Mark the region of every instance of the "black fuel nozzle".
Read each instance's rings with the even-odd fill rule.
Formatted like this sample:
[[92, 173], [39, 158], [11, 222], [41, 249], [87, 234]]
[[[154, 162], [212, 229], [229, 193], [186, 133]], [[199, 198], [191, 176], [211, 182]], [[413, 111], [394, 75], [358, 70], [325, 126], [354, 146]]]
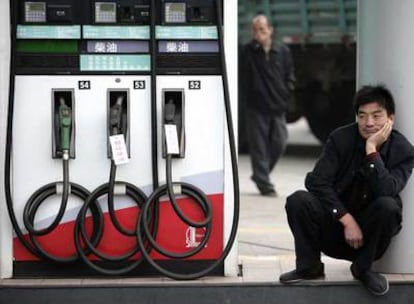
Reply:
[[176, 107], [172, 99], [170, 99], [165, 105], [164, 111], [164, 115], [165, 123], [174, 123], [174, 119], [176, 114]]
[[[167, 154], [172, 154], [174, 158], [184, 158], [185, 152], [185, 134], [184, 103], [184, 90], [180, 89], [166, 89], [161, 93], [163, 94], [162, 117], [162, 131], [163, 157], [167, 157]], [[178, 146], [178, 152], [177, 149], [177, 144]]]
[[110, 108], [110, 115], [109, 119], [110, 127], [110, 135], [113, 135], [122, 134], [124, 130], [123, 129], [123, 96], [119, 96], [116, 101], [114, 105]]

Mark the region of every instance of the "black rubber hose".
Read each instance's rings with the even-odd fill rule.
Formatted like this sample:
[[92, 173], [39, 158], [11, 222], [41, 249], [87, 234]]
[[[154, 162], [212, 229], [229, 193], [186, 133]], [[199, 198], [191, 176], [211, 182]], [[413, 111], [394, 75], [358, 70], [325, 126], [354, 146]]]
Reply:
[[[157, 90], [156, 58], [157, 52], [156, 29], [156, 0], [151, 0], [150, 30], [150, 35], [151, 71], [150, 75], [151, 79], [151, 148], [152, 177], [152, 190], [154, 191], [158, 188], [159, 184], [158, 177], [158, 154], [157, 119], [157, 106], [156, 102]], [[151, 228], [154, 238], [155, 238], [158, 232], [159, 224], [159, 204], [154, 204], [151, 211], [152, 215]], [[148, 252], [150, 252], [152, 248], [148, 248]]]
[[[79, 255], [83, 262], [93, 269], [103, 274], [112, 275], [120, 275], [129, 272], [138, 266], [143, 260], [142, 256], [135, 260], [129, 261], [130, 262], [127, 266], [118, 267], [119, 264], [114, 265], [114, 263], [120, 263], [122, 264], [139, 252], [139, 246], [135, 246], [129, 251], [119, 256], [111, 256], [104, 253], [97, 249], [99, 243], [95, 244], [89, 240], [86, 230], [85, 221], [88, 207], [93, 202], [97, 200], [102, 196], [108, 193], [110, 187], [109, 183], [105, 183], [94, 190], [88, 198], [78, 214], [76, 222], [74, 238], [76, 247]], [[130, 183], [122, 182], [116, 182], [116, 184], [125, 186], [126, 191], [125, 195], [131, 198], [137, 205], [141, 209], [142, 204], [147, 200], [146, 195], [139, 189]], [[88, 259], [87, 255], [82, 248], [82, 242], [84, 243], [86, 248], [92, 252], [102, 260], [108, 262], [112, 262], [111, 267], [115, 268], [109, 268], [102, 266], [100, 266], [96, 263]]]
[[195, 227], [203, 227], [210, 223], [212, 218], [212, 207], [210, 202], [203, 192], [199, 189], [193, 186], [191, 190], [195, 193], [195, 196], [190, 197], [200, 197], [202, 200], [196, 200], [199, 204], [199, 205], [203, 206], [204, 216], [204, 220], [200, 221], [194, 221], [187, 217], [181, 209], [175, 198], [174, 189], [173, 184], [181, 186], [181, 183], [172, 183], [172, 155], [168, 154], [166, 158], [166, 170], [167, 192], [169, 198], [174, 210], [181, 220], [190, 226]]
[[[205, 248], [211, 234], [211, 229], [212, 211], [211, 202], [202, 190], [191, 184], [183, 182], [172, 182], [171, 169], [172, 163], [172, 159], [171, 155], [167, 155], [166, 162], [166, 168], [167, 184], [160, 187], [154, 191], [148, 199], [141, 211], [137, 227], [137, 239], [142, 253], [147, 261], [158, 271], [174, 279], [180, 275], [171, 273], [154, 261], [145, 248], [144, 239], [147, 239], [153, 249], [162, 255], [170, 258], [179, 259], [187, 258], [195, 255]], [[194, 248], [188, 251], [181, 253], [170, 251], [160, 246], [151, 235], [150, 226], [148, 216], [152, 205], [159, 204], [159, 198], [164, 195], [168, 195], [172, 204], [173, 208], [180, 219], [187, 224], [193, 227], [205, 227], [205, 235], [199, 244]], [[175, 198], [174, 186], [181, 188], [180, 193], [190, 198], [201, 207], [204, 217], [203, 222], [195, 222], [184, 215]]]
[[[69, 179], [69, 170], [68, 166], [69, 160], [67, 159], [62, 159], [63, 169], [63, 188], [59, 210], [51, 224], [45, 228], [36, 230], [34, 226], [35, 213], [37, 212], [38, 208], [45, 199], [43, 193], [44, 189], [42, 188], [34, 192], [29, 199], [24, 208], [23, 214], [23, 218], [24, 224], [29, 233], [33, 235], [45, 235], [51, 233], [60, 223], [65, 213], [67, 205], [69, 194], [69, 188], [70, 184]], [[34, 208], [32, 207], [37, 206]]]
[[[145, 255], [147, 260], [153, 260], [151, 258], [145, 249], [143, 240], [147, 239], [154, 250], [167, 257], [179, 259], [190, 257], [201, 251], [207, 243], [211, 234], [211, 221], [207, 222], [203, 227], [205, 228], [205, 233], [204, 237], [198, 246], [189, 251], [182, 253], [173, 252], [161, 247], [151, 235], [149, 218], [149, 214], [152, 204], [159, 204], [159, 198], [169, 192], [167, 185], [163, 185], [154, 191], [149, 198], [142, 209], [141, 212], [138, 223], [137, 231], [138, 241], [141, 251]], [[173, 183], [173, 185], [180, 187], [182, 194], [192, 198], [202, 209], [205, 217], [211, 208], [209, 199], [207, 197], [200, 189], [191, 184], [180, 182], [182, 183]]]
[[[136, 232], [136, 229], [128, 230], [124, 228], [118, 220], [116, 214], [114, 204], [114, 194], [116, 171], [116, 166], [114, 160], [111, 160], [110, 176], [108, 186], [109, 187], [108, 192], [108, 209], [111, 220], [115, 228], [121, 233], [127, 236], [135, 236]], [[137, 189], [128, 191], [134, 196], [134, 200], [139, 200], [138, 206], [140, 207], [146, 201], [146, 196], [142, 192]]]
[[9, 91], [7, 122], [6, 140], [5, 151], [4, 174], [4, 184], [7, 208], [12, 226], [21, 244], [31, 253], [37, 256], [39, 253], [37, 249], [29, 242], [24, 238], [24, 234], [20, 228], [14, 211], [11, 190], [11, 160], [13, 132], [14, 99], [15, 71], [16, 34], [18, 3], [18, 1], [12, 1], [13, 6], [10, 10], [10, 42], [11, 40], [10, 56]]
[[[43, 202], [50, 197], [57, 194], [56, 188], [59, 183], [51, 183], [42, 187], [34, 194], [37, 198], [32, 201], [29, 214], [27, 216], [27, 221], [33, 226], [35, 215], [38, 209]], [[100, 241], [103, 229], [103, 216], [102, 211], [97, 201], [93, 201], [87, 208], [91, 212], [93, 224], [93, 229], [91, 235], [91, 243], [95, 245]], [[43, 247], [37, 239], [38, 235], [29, 232], [29, 236], [33, 245], [38, 251], [37, 256], [54, 262], [67, 263], [78, 261], [79, 256], [76, 252], [72, 255], [68, 257], [62, 257], [48, 253]], [[70, 183], [70, 192], [84, 202], [90, 195], [89, 191], [85, 188], [77, 184]], [[87, 248], [84, 251], [85, 255], [89, 255], [92, 251]]]
[[233, 218], [229, 237], [225, 247], [221, 255], [217, 260], [215, 264], [211, 265], [208, 269], [205, 270], [205, 274], [209, 273], [218, 266], [223, 263], [228, 254], [229, 254], [236, 239], [238, 227], [240, 208], [240, 195], [237, 157], [236, 140], [233, 123], [229, 89], [224, 44], [223, 21], [223, 9], [222, 11], [223, 4], [223, 0], [216, 0], [217, 22], [220, 56], [220, 61], [222, 73], [222, 81], [224, 97], [224, 106], [226, 115], [227, 127], [229, 142], [233, 184], [233, 196], [234, 201], [233, 206]]

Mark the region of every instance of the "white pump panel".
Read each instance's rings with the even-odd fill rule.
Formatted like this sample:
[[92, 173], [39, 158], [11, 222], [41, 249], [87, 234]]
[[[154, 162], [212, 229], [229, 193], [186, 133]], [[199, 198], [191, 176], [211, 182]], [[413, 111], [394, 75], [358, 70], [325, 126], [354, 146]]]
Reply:
[[[147, 114], [151, 112], [150, 97], [150, 80], [147, 76], [16, 76], [14, 125], [13, 136], [13, 189], [14, 205], [16, 214], [21, 214], [25, 204], [32, 193], [42, 186], [48, 183], [62, 180], [62, 159], [51, 159], [51, 129], [52, 125], [51, 103], [52, 89], [74, 89], [75, 117], [76, 130], [75, 135], [76, 158], [70, 161], [70, 181], [81, 185], [91, 191], [100, 185], [108, 181], [109, 175], [110, 161], [107, 157], [107, 89], [128, 89], [131, 115], [130, 125], [131, 147], [131, 157], [128, 164], [119, 166], [117, 172], [117, 180], [133, 183], [149, 194], [152, 185], [151, 150], [147, 147], [151, 147], [151, 117]], [[38, 213], [36, 221], [46, 220], [54, 216], [60, 203], [60, 196], [56, 196], [48, 205], [47, 209]], [[76, 198], [70, 196], [68, 210], [80, 205]], [[134, 89], [134, 81], [146, 81], [145, 89]], [[90, 89], [79, 89], [79, 81], [90, 81]], [[76, 213], [68, 211], [64, 221], [71, 221], [75, 219]]]

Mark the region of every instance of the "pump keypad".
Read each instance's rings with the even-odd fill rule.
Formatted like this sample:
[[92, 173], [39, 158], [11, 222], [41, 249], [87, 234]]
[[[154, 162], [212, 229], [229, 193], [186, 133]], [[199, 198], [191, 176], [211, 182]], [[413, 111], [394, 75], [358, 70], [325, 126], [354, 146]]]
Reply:
[[185, 23], [186, 21], [186, 7], [185, 3], [165, 3], [165, 18], [164, 18], [166, 23]]
[[116, 3], [102, 2], [96, 2], [95, 5], [95, 22], [98, 23], [116, 23]]
[[46, 3], [44, 2], [25, 2], [25, 10], [24, 14], [25, 22], [30, 23], [42, 23], [46, 22]]

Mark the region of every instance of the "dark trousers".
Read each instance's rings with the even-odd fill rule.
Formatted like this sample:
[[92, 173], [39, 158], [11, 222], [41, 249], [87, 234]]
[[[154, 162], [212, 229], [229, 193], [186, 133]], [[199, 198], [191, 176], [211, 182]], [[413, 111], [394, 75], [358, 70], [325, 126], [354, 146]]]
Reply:
[[275, 188], [271, 182], [269, 175], [282, 155], [286, 147], [288, 134], [285, 115], [274, 116], [266, 115], [250, 110], [246, 113], [246, 119], [247, 133], [249, 145], [249, 152], [251, 159], [253, 174], [252, 179], [261, 191]]
[[331, 257], [352, 261], [361, 272], [365, 271], [370, 269], [373, 262], [381, 257], [389, 245], [392, 237], [401, 230], [402, 210], [393, 197], [380, 197], [371, 202], [361, 213], [354, 217], [361, 229], [363, 234], [363, 246], [358, 249], [354, 249], [345, 242], [343, 226], [322, 204], [317, 197], [306, 191], [301, 190], [294, 193], [287, 198], [286, 209], [289, 225], [293, 233], [295, 241], [296, 265], [296, 270], [304, 270], [320, 262], [320, 253], [322, 252]]

